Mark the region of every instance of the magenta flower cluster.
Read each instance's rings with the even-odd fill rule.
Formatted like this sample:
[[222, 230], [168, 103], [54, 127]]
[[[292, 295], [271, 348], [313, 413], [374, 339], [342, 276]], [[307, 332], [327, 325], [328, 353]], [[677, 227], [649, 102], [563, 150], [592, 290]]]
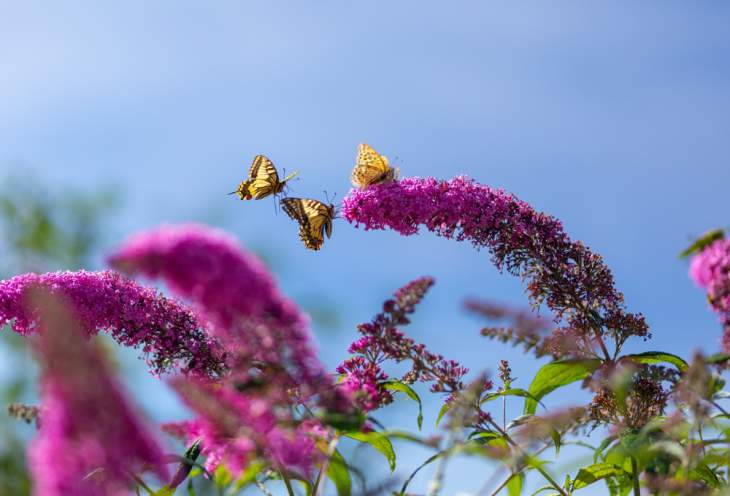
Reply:
[[39, 285], [70, 303], [85, 333], [89, 336], [101, 331], [109, 332], [120, 344], [134, 348], [141, 348], [153, 372], [158, 374], [175, 369], [194, 375], [211, 377], [219, 373], [223, 365], [223, 357], [220, 349], [200, 325], [191, 311], [180, 303], [162, 296], [154, 289], [144, 287], [114, 272], [95, 272], [79, 271], [50, 273], [41, 275], [30, 273], [0, 281], [0, 326], [12, 322], [12, 328], [17, 332], [25, 335], [33, 333], [38, 327], [38, 310], [26, 302], [25, 295], [29, 288]]
[[415, 235], [421, 225], [438, 235], [459, 240], [468, 240], [477, 248], [489, 248], [495, 266], [525, 279], [529, 296], [534, 305], [545, 304], [566, 327], [585, 336], [596, 333], [600, 336], [609, 333], [620, 344], [631, 335], [646, 337], [649, 331], [642, 315], [627, 313], [621, 293], [615, 289], [612, 273], [601, 258], [579, 242], [571, 241], [557, 219], [537, 211], [528, 204], [501, 190], [496, 190], [460, 176], [447, 181], [430, 178], [405, 178], [399, 181], [351, 191], [343, 201], [342, 214], [349, 222], [371, 229], [392, 229], [403, 235]]
[[127, 400], [120, 386], [110, 373], [98, 350], [87, 341], [85, 331], [78, 327], [76, 318], [63, 306], [61, 299], [36, 289], [33, 293], [34, 306], [39, 310], [40, 330], [34, 342], [41, 367], [41, 395], [43, 403], [39, 432], [28, 453], [34, 478], [34, 494], [45, 496], [97, 496], [129, 494], [132, 484], [129, 474], [151, 468], [161, 480], [167, 480], [168, 474], [162, 449]]
[[307, 319], [294, 303], [282, 294], [267, 269], [257, 258], [243, 250], [232, 237], [221, 231], [197, 224], [187, 224], [176, 226], [166, 226], [134, 235], [109, 259], [112, 266], [130, 273], [161, 279], [172, 292], [189, 301], [201, 319], [225, 348], [227, 357], [227, 374], [214, 384], [198, 381], [174, 380], [174, 386], [197, 416], [195, 420], [181, 425], [184, 436], [190, 440], [202, 438], [201, 451], [208, 456], [207, 465], [211, 468], [223, 460], [233, 471], [243, 469], [254, 453], [275, 463], [306, 472], [311, 465], [313, 444], [309, 436], [296, 427], [299, 422], [293, 410], [302, 403], [342, 412], [352, 408], [346, 388], [337, 387], [317, 358]]
[[187, 404], [198, 416], [195, 420], [181, 424], [171, 424], [167, 428], [178, 429], [178, 434], [187, 438], [188, 442], [200, 440], [204, 451], [207, 455], [206, 468], [212, 470], [222, 461], [233, 474], [240, 473], [255, 457], [267, 459], [276, 467], [284, 467], [306, 475], [317, 460], [314, 441], [315, 437], [312, 421], [302, 422], [295, 430], [282, 426], [270, 401], [264, 398], [239, 394], [230, 388], [216, 387], [196, 380], [185, 380], [181, 379], [173, 381], [173, 386]]
[[706, 290], [708, 295], [708, 300], [713, 309], [719, 316], [724, 329], [722, 343], [725, 351], [730, 351], [730, 239], [720, 239], [707, 246], [692, 258], [690, 266], [690, 276], [698, 286]]
[[386, 386], [389, 377], [381, 367], [384, 362], [390, 360], [396, 363], [409, 360], [413, 366], [400, 380], [405, 383], [424, 382], [431, 383], [431, 391], [454, 394], [464, 388], [462, 379], [469, 371], [454, 360], [447, 360], [441, 355], [432, 353], [423, 345], [406, 336], [398, 327], [409, 323], [408, 315], [412, 313], [435, 281], [429, 277], [422, 277], [407, 284], [395, 293], [395, 298], [384, 303], [383, 310], [371, 322], [358, 325], [358, 330], [363, 336], [350, 345], [349, 352], [355, 355], [346, 360], [337, 367], [337, 371], [342, 377], [342, 384], [354, 394], [359, 406], [366, 411], [370, 411], [393, 401], [392, 393]]
[[210, 329], [225, 346], [234, 359], [250, 362], [262, 362], [277, 368], [290, 368], [300, 386], [312, 393], [321, 389], [328, 379], [324, 369], [317, 359], [307, 319], [293, 302], [282, 294], [263, 263], [250, 253], [245, 252], [231, 236], [222, 231], [198, 224], [169, 225], [139, 233], [129, 238], [109, 260], [113, 267], [126, 272], [163, 280], [173, 293], [190, 301], [201, 318], [211, 324]]

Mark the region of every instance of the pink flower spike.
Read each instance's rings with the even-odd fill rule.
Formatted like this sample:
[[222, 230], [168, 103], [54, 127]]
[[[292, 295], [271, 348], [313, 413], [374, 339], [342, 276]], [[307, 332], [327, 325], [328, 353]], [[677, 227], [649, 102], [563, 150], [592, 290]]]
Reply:
[[722, 341], [724, 351], [730, 351], [730, 239], [720, 239], [710, 244], [692, 258], [689, 271], [690, 276], [697, 285], [707, 291], [708, 300], [713, 310], [719, 317], [724, 329]]
[[211, 323], [211, 330], [239, 360], [253, 360], [288, 369], [297, 377], [301, 391], [305, 395], [331, 386], [331, 381], [317, 358], [307, 318], [294, 303], [282, 294], [264, 264], [241, 247], [232, 236], [223, 231], [198, 224], [167, 225], [133, 235], [108, 259], [111, 266], [129, 273], [163, 280], [172, 292], [192, 302], [200, 316]]
[[[630, 336], [648, 337], [649, 331], [642, 314], [631, 314], [626, 311], [622, 294], [615, 288], [612, 274], [601, 258], [581, 243], [570, 239], [557, 219], [537, 211], [528, 204], [501, 190], [496, 190], [463, 176], [459, 176], [447, 181], [430, 178], [405, 178], [400, 181], [372, 186], [363, 190], [353, 189], [343, 201], [342, 214], [349, 222], [368, 229], [391, 229], [403, 235], [415, 235], [421, 226], [438, 235], [459, 241], [468, 240], [476, 247], [489, 249], [495, 266], [527, 281], [527, 291], [534, 305], [544, 304], [555, 313], [556, 321], [565, 319], [566, 325], [586, 335], [594, 332], [598, 321], [602, 334], [613, 334], [620, 343]], [[586, 318], [586, 312], [575, 312], [576, 308], [590, 308], [591, 315]]]
[[159, 294], [155, 289], [144, 287], [111, 271], [96, 272], [79, 271], [48, 273], [41, 275], [30, 273], [0, 281], [0, 326], [12, 322], [12, 328], [20, 334], [27, 335], [33, 333], [39, 325], [38, 309], [27, 305], [24, 296], [28, 288], [39, 285], [68, 302], [77, 317], [80, 327], [88, 337], [100, 331], [107, 331], [122, 345], [136, 348], [141, 347], [153, 372], [159, 374], [174, 369], [179, 369], [186, 373], [203, 376], [216, 376], [223, 367], [223, 356], [219, 346], [209, 337], [188, 308]]
[[138, 474], [149, 468], [164, 482], [168, 477], [163, 451], [125, 397], [120, 385], [111, 374], [100, 352], [86, 340], [84, 331], [74, 320], [61, 298], [40, 287], [29, 290], [28, 303], [38, 315], [40, 330], [32, 343], [41, 366], [41, 394], [43, 403], [39, 433], [29, 448], [29, 463], [34, 481], [34, 494], [40, 496], [98, 496], [128, 494], [132, 485], [130, 474]]

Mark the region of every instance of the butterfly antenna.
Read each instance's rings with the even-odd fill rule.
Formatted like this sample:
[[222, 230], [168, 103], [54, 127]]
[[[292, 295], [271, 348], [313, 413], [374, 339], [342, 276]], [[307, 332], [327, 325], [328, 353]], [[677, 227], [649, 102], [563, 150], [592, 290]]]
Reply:
[[323, 190], [323, 192], [325, 196], [325, 198], [328, 203], [332, 203], [334, 199], [337, 195], [337, 193], [334, 193], [331, 199], [330, 198], [327, 191], [325, 190]]

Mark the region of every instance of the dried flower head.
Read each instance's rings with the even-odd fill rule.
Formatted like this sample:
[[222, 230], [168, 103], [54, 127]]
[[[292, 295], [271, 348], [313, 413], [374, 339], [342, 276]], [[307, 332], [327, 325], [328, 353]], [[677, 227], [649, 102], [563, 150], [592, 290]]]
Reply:
[[40, 422], [39, 414], [40, 412], [40, 408], [36, 406], [19, 403], [12, 403], [8, 405], [8, 412], [11, 417], [24, 421], [28, 424], [34, 422], [38, 425]]

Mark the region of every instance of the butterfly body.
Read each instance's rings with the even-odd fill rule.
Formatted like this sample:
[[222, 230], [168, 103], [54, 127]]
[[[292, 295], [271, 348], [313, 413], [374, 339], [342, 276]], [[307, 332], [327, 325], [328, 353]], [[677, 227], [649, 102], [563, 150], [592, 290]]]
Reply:
[[351, 181], [354, 186], [359, 188], [364, 189], [371, 185], [394, 181], [398, 174], [397, 170], [392, 168], [389, 163], [387, 157], [379, 154], [371, 147], [365, 143], [361, 143], [358, 148], [358, 153], [355, 166], [351, 175]]
[[297, 170], [281, 180], [275, 167], [271, 161], [266, 157], [262, 155], [257, 155], [254, 159], [250, 168], [248, 178], [240, 183], [238, 189], [232, 194], [237, 194], [241, 200], [261, 199], [271, 195], [276, 195], [282, 192], [287, 182], [298, 174]]
[[317, 251], [321, 248], [324, 242], [324, 234], [330, 239], [332, 232], [332, 222], [335, 216], [335, 208], [333, 204], [328, 205], [317, 200], [312, 199], [292, 198], [288, 197], [281, 200], [282, 207], [289, 217], [298, 222], [300, 227], [299, 235], [306, 248]]

